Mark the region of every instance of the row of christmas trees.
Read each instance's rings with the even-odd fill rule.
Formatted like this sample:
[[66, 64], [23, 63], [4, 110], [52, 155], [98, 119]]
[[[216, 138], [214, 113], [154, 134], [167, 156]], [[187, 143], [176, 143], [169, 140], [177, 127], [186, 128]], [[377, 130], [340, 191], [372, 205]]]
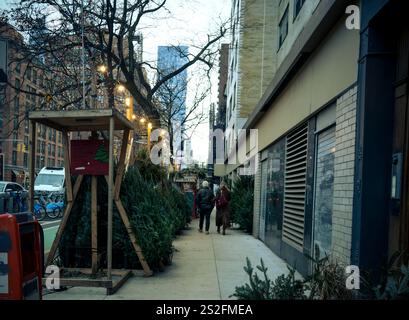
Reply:
[[[133, 229], [136, 234], [146, 260], [153, 269], [161, 268], [171, 262], [173, 249], [172, 242], [175, 236], [191, 221], [191, 210], [183, 193], [167, 179], [166, 174], [161, 167], [155, 165], [150, 162], [145, 152], [141, 152], [138, 156], [134, 166], [130, 167], [124, 176], [120, 196], [127, 213]], [[91, 177], [85, 176], [82, 185], [75, 202], [59, 247], [60, 263], [66, 267], [91, 267]], [[140, 268], [139, 262], [120, 217], [114, 205], [113, 224], [113, 268]], [[98, 180], [98, 204], [103, 204], [98, 206], [98, 252], [100, 256], [100, 267], [104, 267], [106, 263], [107, 203], [107, 187], [105, 179], [102, 175]]]

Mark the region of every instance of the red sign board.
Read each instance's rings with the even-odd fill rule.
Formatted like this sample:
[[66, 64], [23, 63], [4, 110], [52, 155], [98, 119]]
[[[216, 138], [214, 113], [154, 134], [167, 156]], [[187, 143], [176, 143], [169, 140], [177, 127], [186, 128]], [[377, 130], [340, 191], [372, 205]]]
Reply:
[[109, 142], [105, 140], [71, 140], [71, 175], [108, 175], [109, 169]]

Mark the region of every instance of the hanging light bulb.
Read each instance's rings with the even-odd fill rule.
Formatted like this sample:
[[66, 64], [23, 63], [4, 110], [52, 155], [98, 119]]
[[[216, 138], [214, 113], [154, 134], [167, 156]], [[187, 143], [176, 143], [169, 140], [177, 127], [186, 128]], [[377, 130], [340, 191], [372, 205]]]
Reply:
[[98, 71], [102, 73], [105, 73], [107, 71], [107, 67], [105, 65], [101, 65], [98, 67]]

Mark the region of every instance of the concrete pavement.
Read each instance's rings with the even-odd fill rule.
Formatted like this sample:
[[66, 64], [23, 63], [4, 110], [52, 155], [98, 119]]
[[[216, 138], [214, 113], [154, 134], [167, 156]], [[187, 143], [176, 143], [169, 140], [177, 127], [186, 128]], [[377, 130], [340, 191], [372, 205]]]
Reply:
[[115, 295], [106, 296], [106, 290], [101, 288], [71, 288], [65, 291], [45, 295], [43, 299], [72, 299], [76, 300], [89, 299], [108, 300], [123, 299], [130, 300], [134, 299], [163, 300], [174, 299], [179, 300], [207, 300], [230, 299], [230, 295], [234, 293], [235, 287], [248, 282], [248, 277], [243, 268], [247, 256], [255, 267], [262, 257], [268, 269], [269, 276], [273, 279], [282, 274], [288, 272], [285, 262], [272, 253], [262, 242], [249, 235], [237, 230], [228, 230], [226, 237], [218, 234], [214, 225], [214, 214], [212, 214], [211, 226], [209, 235], [197, 231], [198, 220], [193, 221], [189, 230], [184, 231], [174, 242], [175, 251], [172, 265], [167, 267], [163, 272], [157, 273], [152, 277], [146, 278], [139, 276], [135, 276], [129, 279]]

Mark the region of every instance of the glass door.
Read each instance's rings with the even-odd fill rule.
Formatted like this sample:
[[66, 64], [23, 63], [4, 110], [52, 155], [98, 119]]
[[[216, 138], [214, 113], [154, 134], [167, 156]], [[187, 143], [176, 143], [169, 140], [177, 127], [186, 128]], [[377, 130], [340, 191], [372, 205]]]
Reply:
[[332, 222], [333, 204], [334, 182], [334, 174], [335, 138], [335, 125], [317, 135], [317, 143], [316, 164], [314, 188], [315, 189], [314, 198], [314, 220], [313, 224], [314, 244], [313, 251], [315, 256], [317, 248], [321, 257], [330, 253], [332, 241]]

